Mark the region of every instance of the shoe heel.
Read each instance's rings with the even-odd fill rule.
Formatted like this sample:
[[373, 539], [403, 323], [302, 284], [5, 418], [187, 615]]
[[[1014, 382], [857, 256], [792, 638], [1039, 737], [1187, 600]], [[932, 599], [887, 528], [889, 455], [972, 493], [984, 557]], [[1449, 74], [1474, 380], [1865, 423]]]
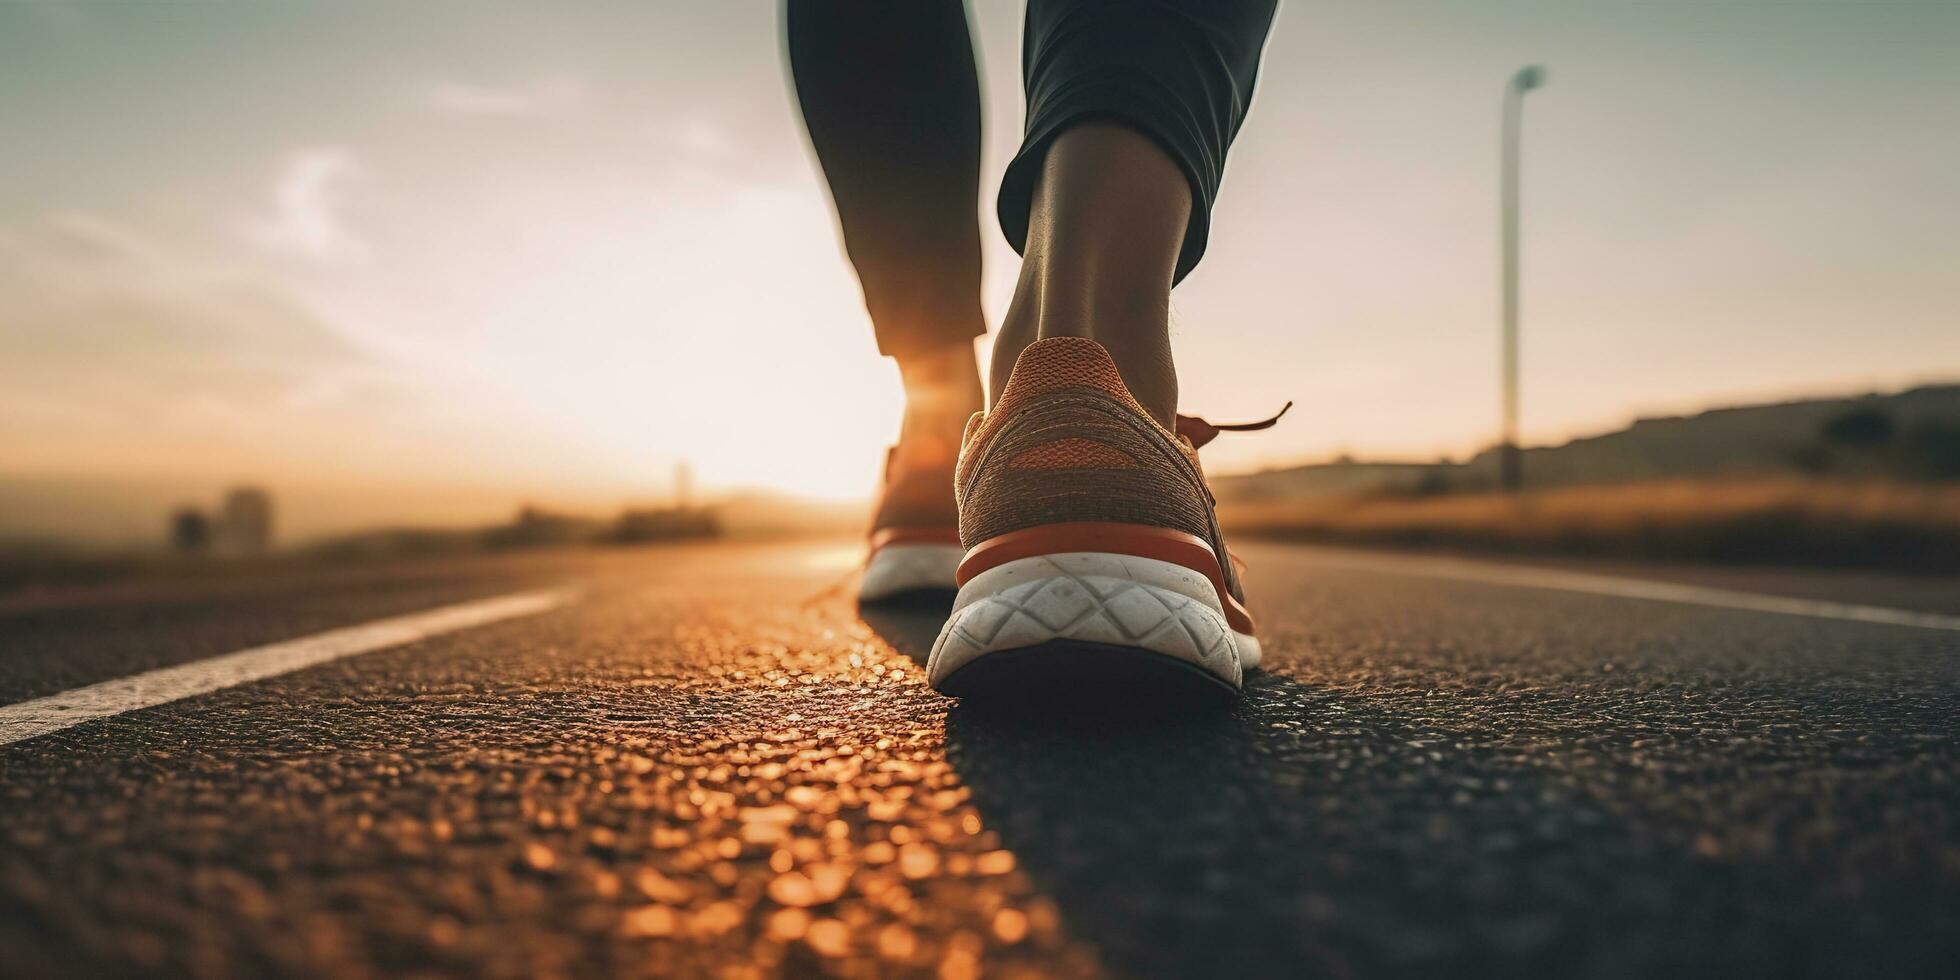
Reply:
[[928, 661], [928, 676], [935, 687], [950, 694], [970, 694], [1012, 676], [1063, 683], [1119, 683], [1124, 673], [1165, 671], [1192, 675], [1234, 692], [1241, 687], [1247, 651], [1256, 657], [1256, 641], [1231, 629], [1215, 588], [1206, 576], [1182, 565], [1135, 556], [1100, 552], [1069, 552], [1017, 559], [982, 572], [962, 586]]
[[956, 589], [956, 571], [964, 551], [956, 544], [900, 543], [880, 546], [869, 557], [860, 580], [859, 599], [860, 603], [875, 603], [936, 594], [942, 598]]

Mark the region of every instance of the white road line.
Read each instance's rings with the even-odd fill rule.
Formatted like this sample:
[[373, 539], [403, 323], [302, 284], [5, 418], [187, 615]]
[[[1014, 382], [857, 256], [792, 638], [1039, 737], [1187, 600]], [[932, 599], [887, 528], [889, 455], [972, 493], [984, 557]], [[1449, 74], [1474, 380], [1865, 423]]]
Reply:
[[247, 649], [95, 684], [28, 701], [0, 707], [0, 746], [68, 728], [78, 724], [292, 672], [334, 660], [415, 642], [426, 638], [504, 620], [541, 613], [568, 602], [573, 593], [562, 589], [512, 594], [451, 605]]
[[1779, 596], [1648, 580], [1448, 558], [1359, 554], [1350, 552], [1316, 551], [1313, 560], [1355, 569], [1620, 597], [1838, 620], [1960, 632], [1960, 617], [1883, 607]]

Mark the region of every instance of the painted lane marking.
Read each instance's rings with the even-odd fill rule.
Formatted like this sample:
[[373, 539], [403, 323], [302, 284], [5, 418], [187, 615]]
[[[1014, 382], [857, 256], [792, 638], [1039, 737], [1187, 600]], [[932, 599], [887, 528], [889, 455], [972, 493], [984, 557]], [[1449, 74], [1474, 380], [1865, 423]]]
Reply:
[[513, 594], [450, 605], [251, 648], [78, 688], [53, 695], [0, 707], [0, 746], [65, 729], [86, 721], [117, 715], [296, 671], [343, 658], [412, 643], [426, 638], [509, 619], [539, 614], [564, 604], [573, 597], [569, 590], [548, 590]]
[[1316, 550], [1313, 561], [1362, 570], [1533, 588], [1837, 620], [1960, 632], [1960, 616], [1947, 615], [1824, 600], [1805, 599], [1623, 577], [1434, 557], [1372, 555]]

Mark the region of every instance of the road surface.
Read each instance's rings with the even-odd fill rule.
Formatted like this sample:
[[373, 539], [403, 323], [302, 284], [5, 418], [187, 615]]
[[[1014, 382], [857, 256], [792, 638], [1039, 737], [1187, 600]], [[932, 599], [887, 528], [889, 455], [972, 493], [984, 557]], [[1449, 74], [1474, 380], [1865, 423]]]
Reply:
[[231, 576], [0, 601], [0, 852], [0, 976], [555, 974], [1188, 975], [1957, 976], [1960, 968], [1960, 593], [1949, 583], [1765, 572], [1649, 579], [1278, 545], [1246, 548], [1269, 658], [1237, 707], [1152, 718], [1089, 709], [1029, 719], [965, 708], [926, 689], [919, 664], [938, 623], [931, 609], [861, 617], [850, 598], [851, 546], [824, 544], [663, 546]]

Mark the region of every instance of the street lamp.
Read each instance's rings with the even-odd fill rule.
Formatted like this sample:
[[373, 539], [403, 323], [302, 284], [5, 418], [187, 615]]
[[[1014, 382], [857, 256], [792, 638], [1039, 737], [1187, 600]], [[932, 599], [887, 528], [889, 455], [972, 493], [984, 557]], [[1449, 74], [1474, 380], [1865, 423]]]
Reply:
[[1524, 93], [1544, 85], [1545, 73], [1541, 66], [1528, 66], [1519, 70], [1507, 83], [1503, 104], [1501, 215], [1502, 236], [1502, 444], [1500, 448], [1500, 481], [1505, 491], [1518, 491], [1522, 482], [1522, 463], [1517, 431], [1518, 417], [1519, 355], [1518, 323], [1519, 265], [1519, 182], [1521, 111]]

